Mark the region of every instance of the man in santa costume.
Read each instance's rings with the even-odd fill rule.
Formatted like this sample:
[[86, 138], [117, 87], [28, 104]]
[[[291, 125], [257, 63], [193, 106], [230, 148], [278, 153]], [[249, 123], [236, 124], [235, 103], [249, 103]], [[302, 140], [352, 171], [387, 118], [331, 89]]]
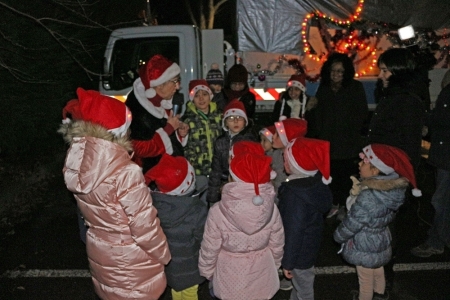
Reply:
[[[139, 73], [139, 78], [133, 83], [133, 90], [128, 97], [126, 103], [133, 115], [133, 120], [130, 127], [133, 146], [135, 152], [134, 159], [143, 169], [144, 173], [156, 164], [160, 159], [162, 154], [166, 153], [174, 156], [183, 155], [182, 145], [179, 139], [187, 135], [188, 126], [179, 120], [180, 114], [173, 115], [172, 107], [173, 109], [172, 101], [175, 94], [180, 87], [180, 66], [161, 55], [157, 54], [152, 57], [147, 63], [140, 68]], [[178, 129], [178, 135], [175, 133]]]

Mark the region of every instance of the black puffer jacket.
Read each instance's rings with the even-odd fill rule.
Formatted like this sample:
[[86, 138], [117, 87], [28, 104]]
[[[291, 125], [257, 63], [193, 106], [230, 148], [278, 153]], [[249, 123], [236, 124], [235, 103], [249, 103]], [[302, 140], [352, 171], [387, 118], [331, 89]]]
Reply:
[[164, 194], [157, 192], [152, 192], [153, 204], [156, 208], [158, 212], [158, 216], [161, 222], [161, 226], [167, 238], [172, 259], [165, 267], [165, 272], [167, 279], [167, 284], [176, 291], [180, 291], [203, 282], [205, 278], [200, 276], [198, 266], [199, 251], [203, 235], [205, 222], [207, 217], [207, 208], [205, 204], [199, 200], [199, 195], [174, 196]]
[[214, 203], [220, 201], [221, 191], [221, 186], [228, 181], [229, 171], [229, 152], [231, 147], [235, 142], [244, 140], [253, 141], [258, 141], [252, 130], [252, 125], [249, 126], [245, 127], [243, 131], [231, 138], [228, 131], [224, 132], [219, 138], [217, 138], [214, 144], [214, 150], [210, 176], [209, 176], [207, 200], [210, 203]]
[[409, 76], [398, 76], [392, 75], [389, 79], [389, 87], [383, 92], [381, 97], [370, 122], [367, 140], [367, 144], [376, 143], [386, 144], [397, 147], [406, 152], [410, 158], [415, 170], [420, 160], [420, 152], [422, 136], [422, 129], [424, 122], [424, 106], [419, 96], [410, 91], [417, 80], [413, 77]]

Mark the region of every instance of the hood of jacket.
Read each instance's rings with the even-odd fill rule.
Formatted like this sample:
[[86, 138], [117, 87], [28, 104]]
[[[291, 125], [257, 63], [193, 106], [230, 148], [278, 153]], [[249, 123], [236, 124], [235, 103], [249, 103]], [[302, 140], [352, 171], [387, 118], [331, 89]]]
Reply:
[[393, 173], [393, 174], [385, 176], [377, 176], [361, 180], [361, 190], [370, 189], [383, 194], [383, 201], [388, 208], [394, 211], [398, 209], [403, 202], [404, 198], [404, 193], [405, 189], [409, 186], [409, 181], [404, 177], [399, 177], [397, 173]]
[[322, 175], [319, 171], [313, 177], [309, 177], [299, 178], [283, 182], [279, 189], [279, 193], [285, 194], [289, 197], [301, 194], [302, 196], [302, 201], [303, 201], [310, 206], [316, 209], [319, 213], [323, 214], [327, 213], [330, 209], [331, 204], [329, 200], [332, 200], [331, 192], [328, 186], [322, 182]]
[[63, 170], [67, 188], [74, 193], [88, 194], [100, 185], [109, 176], [123, 167], [125, 161], [129, 162], [131, 158], [132, 145], [128, 137], [116, 137], [102, 126], [89, 122], [81, 121], [77, 121], [69, 124], [62, 124], [58, 132], [62, 134], [65, 141], [71, 145], [67, 153], [65, 165]]
[[222, 199], [218, 204], [221, 211], [227, 220], [241, 231], [249, 235], [256, 233], [265, 227], [269, 222], [271, 220], [274, 209], [274, 203], [275, 193], [273, 185], [271, 183], [259, 184], [259, 192], [264, 201], [261, 205], [257, 206], [253, 203], [253, 197], [256, 196], [253, 183], [236, 182], [232, 182], [226, 184], [223, 188], [222, 195]]
[[183, 222], [185, 218], [191, 215], [197, 211], [196, 206], [197, 204], [200, 205], [199, 200], [199, 196], [193, 192], [183, 196], [169, 195], [163, 193], [157, 192], [152, 192], [153, 205], [157, 208], [159, 217], [163, 228], [172, 228], [180, 226]]

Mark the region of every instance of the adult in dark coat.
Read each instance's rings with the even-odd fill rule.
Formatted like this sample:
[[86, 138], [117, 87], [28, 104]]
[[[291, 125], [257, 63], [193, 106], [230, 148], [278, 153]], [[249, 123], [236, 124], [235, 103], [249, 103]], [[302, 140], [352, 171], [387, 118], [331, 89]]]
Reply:
[[179, 76], [180, 70], [179, 66], [161, 55], [155, 55], [139, 71], [140, 77], [133, 83], [133, 90], [129, 95], [126, 102], [133, 116], [133, 120], [130, 127], [134, 151], [134, 159], [143, 169], [144, 173], [158, 162], [162, 154], [165, 153], [176, 156], [183, 155], [183, 150], [175, 132], [179, 128], [186, 131], [181, 135], [187, 135], [186, 124], [180, 122], [179, 116], [173, 116], [172, 107], [172, 100], [175, 96], [176, 91], [179, 89]]
[[413, 87], [420, 82], [420, 78], [415, 70], [415, 62], [411, 53], [406, 48], [395, 48], [386, 51], [379, 57], [378, 64], [380, 71], [379, 77], [383, 83], [383, 87], [379, 101], [371, 120], [367, 138], [367, 143], [379, 143], [394, 146], [401, 149], [407, 153], [415, 170], [416, 170], [420, 161], [420, 153], [424, 113], [424, 107], [421, 98], [413, 92], [417, 89]]
[[340, 206], [345, 206], [345, 201], [352, 184], [348, 177], [358, 172], [358, 155], [363, 145], [363, 139], [361, 135], [364, 123], [368, 115], [368, 109], [365, 91], [361, 82], [354, 79], [355, 71], [352, 60], [346, 54], [332, 53], [322, 67], [320, 83], [315, 96], [318, 102], [316, 107], [307, 113], [308, 127], [308, 137], [330, 141], [331, 173], [333, 180], [330, 186], [333, 193], [333, 206], [328, 216], [331, 217], [337, 213]]
[[228, 72], [225, 88], [222, 91], [225, 97], [225, 106], [232, 100], [237, 99], [244, 104], [245, 110], [248, 118], [253, 118], [255, 112], [256, 106], [256, 99], [254, 94], [249, 90], [248, 79], [248, 72], [244, 65], [238, 64], [234, 64]]
[[447, 71], [442, 81], [442, 89], [436, 101], [435, 106], [427, 120], [427, 124], [431, 135], [431, 144], [429, 152], [428, 162], [436, 167], [436, 189], [431, 201], [432, 204], [435, 209], [435, 213], [432, 226], [429, 231], [427, 240], [422, 244], [412, 249], [411, 253], [416, 256], [421, 257], [428, 257], [434, 255], [443, 253], [445, 246], [450, 247], [450, 71]]

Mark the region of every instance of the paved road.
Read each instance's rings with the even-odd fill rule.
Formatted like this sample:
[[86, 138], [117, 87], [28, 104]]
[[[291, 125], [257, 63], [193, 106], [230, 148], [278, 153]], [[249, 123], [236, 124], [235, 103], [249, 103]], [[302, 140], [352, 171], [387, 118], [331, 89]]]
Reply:
[[[0, 299], [41, 299], [94, 300], [95, 296], [88, 270], [88, 266], [84, 246], [78, 236], [78, 232], [75, 205], [72, 196], [66, 190], [61, 177], [57, 176], [48, 197], [48, 204], [39, 211], [31, 222], [17, 229], [15, 235], [4, 241], [0, 247]], [[445, 254], [425, 259], [416, 258], [409, 254], [409, 249], [425, 240], [428, 224], [432, 219], [433, 211], [429, 203], [433, 187], [433, 170], [424, 164], [417, 179], [425, 195], [418, 199], [414, 199], [405, 204], [398, 216], [397, 227], [399, 247], [395, 268], [396, 272], [394, 287], [390, 299], [425, 300], [439, 300], [450, 299], [450, 252], [447, 248]], [[324, 238], [317, 265], [317, 275], [315, 285], [316, 299], [351, 299], [350, 290], [358, 288], [357, 278], [353, 267], [348, 265], [336, 253], [339, 247], [332, 240], [332, 233], [338, 222], [335, 218], [326, 220], [326, 228]], [[200, 285], [199, 300], [210, 300], [206, 285]], [[279, 291], [273, 299], [276, 300], [289, 299], [289, 292]], [[170, 293], [166, 292], [160, 300], [171, 300]]]

